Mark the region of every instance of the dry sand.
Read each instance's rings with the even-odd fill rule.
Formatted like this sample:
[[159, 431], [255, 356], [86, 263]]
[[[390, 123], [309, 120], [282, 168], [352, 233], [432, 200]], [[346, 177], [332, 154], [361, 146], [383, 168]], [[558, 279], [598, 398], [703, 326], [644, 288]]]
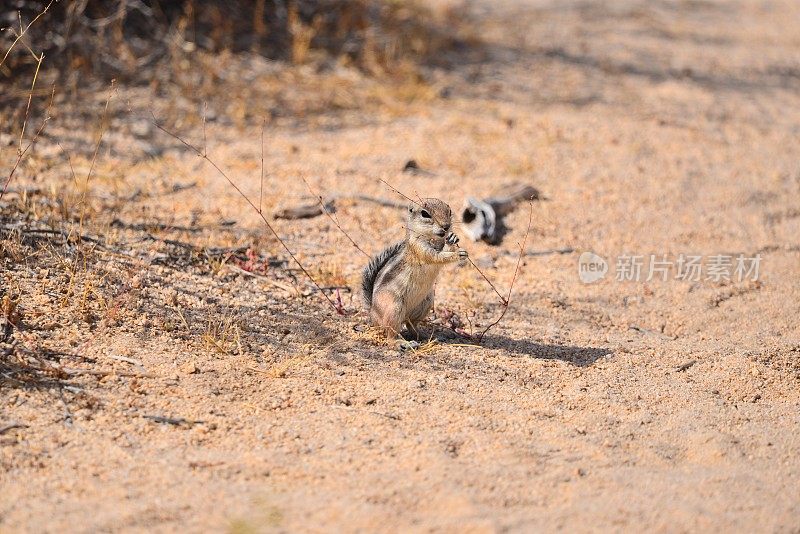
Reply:
[[[466, 195], [482, 196], [500, 185], [520, 181], [535, 185], [547, 199], [535, 203], [527, 251], [573, 248], [576, 252], [525, 256], [507, 316], [479, 345], [447, 336], [416, 354], [399, 353], [360, 329], [364, 316], [339, 317], [321, 300], [256, 217], [208, 165], [147, 124], [138, 132], [145, 145], [168, 148], [150, 159], [112, 129], [99, 158], [92, 231], [109, 237], [127, 256], [96, 250], [86, 263], [23, 243], [21, 257], [2, 256], [3, 283], [22, 292], [20, 344], [60, 351], [63, 367], [147, 375], [75, 376], [30, 387], [6, 380], [0, 387], [0, 425], [23, 423], [0, 434], [0, 531], [555, 531], [734, 531], [797, 532], [800, 528], [800, 210], [800, 5], [792, 1], [671, 1], [563, 2], [477, 2], [486, 56], [434, 77], [432, 98], [351, 107], [310, 116], [278, 118], [267, 127], [265, 210], [299, 203], [309, 192], [297, 176], [303, 172], [318, 192], [395, 197], [377, 180], [382, 177], [409, 195], [434, 196], [459, 207]], [[673, 279], [634, 281], [616, 281], [615, 259], [621, 254], [762, 255], [758, 282]], [[275, 222], [275, 228], [324, 285], [356, 287], [365, 260], [326, 217]], [[260, 142], [258, 128], [243, 131], [218, 119], [208, 125], [209, 153], [254, 199], [259, 197]], [[445, 269], [437, 288], [437, 307], [454, 310], [477, 331], [501, 312], [499, 300], [471, 266]], [[371, 254], [402, 236], [401, 212], [358, 202], [341, 202], [336, 216], [355, 241]], [[463, 244], [500, 290], [508, 289], [529, 216], [524, 206], [508, 217], [509, 233], [500, 246]], [[210, 247], [251, 246], [266, 278], [248, 276], [215, 260], [201, 261], [161, 237]], [[611, 262], [605, 280], [585, 285], [578, 277], [578, 256], [591, 250]], [[109, 223], [113, 220], [211, 227], [193, 233], [149, 229], [154, 241]], [[16, 187], [69, 184], [63, 163], [55, 173], [21, 173]], [[410, 157], [436, 176], [413, 176], [399, 171]], [[124, 203], [101, 203], [105, 195], [127, 196], [139, 190], [147, 193]], [[175, 425], [151, 420], [149, 414], [203, 422]], [[341, 290], [344, 306], [357, 308], [357, 294]], [[369, 93], [377, 83], [344, 72]], [[339, 98], [323, 83], [319, 99]], [[197, 127], [181, 129], [200, 143]], [[173, 193], [173, 184], [197, 184]]]

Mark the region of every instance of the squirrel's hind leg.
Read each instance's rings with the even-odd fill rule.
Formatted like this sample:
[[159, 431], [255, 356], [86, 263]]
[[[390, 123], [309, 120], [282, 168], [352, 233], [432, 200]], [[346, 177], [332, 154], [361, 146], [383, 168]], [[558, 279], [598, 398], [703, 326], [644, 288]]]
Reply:
[[399, 337], [403, 325], [404, 319], [402, 306], [398, 299], [389, 291], [376, 293], [373, 298], [372, 305], [370, 308], [370, 318], [373, 325], [381, 329], [382, 333], [389, 339]]
[[431, 291], [425, 299], [412, 310], [410, 312], [407, 321], [408, 328], [412, 335], [418, 340], [420, 339], [419, 325], [426, 319], [434, 303], [434, 293]]

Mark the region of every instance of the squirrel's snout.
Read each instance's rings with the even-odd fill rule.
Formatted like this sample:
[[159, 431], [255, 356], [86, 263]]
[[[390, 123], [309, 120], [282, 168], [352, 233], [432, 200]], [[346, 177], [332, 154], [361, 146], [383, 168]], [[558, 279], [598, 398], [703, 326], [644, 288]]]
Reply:
[[440, 237], [444, 237], [446, 233], [446, 231], [445, 230], [440, 228], [441, 229], [437, 229], [434, 233], [436, 233], [434, 234]]

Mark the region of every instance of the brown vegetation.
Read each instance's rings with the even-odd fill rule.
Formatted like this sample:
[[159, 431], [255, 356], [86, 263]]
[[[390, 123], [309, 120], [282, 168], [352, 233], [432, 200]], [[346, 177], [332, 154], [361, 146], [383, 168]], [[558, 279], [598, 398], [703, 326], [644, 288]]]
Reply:
[[453, 7], [434, 12], [422, 3], [360, 0], [289, 1], [259, 0], [206, 1], [184, 0], [178, 2], [144, 1], [132, 2], [21, 0], [1, 14], [0, 49], [7, 53], [0, 64], [0, 76], [10, 90], [4, 91], [0, 105], [6, 105], [25, 94], [25, 85], [43, 53], [49, 82], [74, 96], [82, 88], [97, 89], [97, 85], [116, 79], [122, 83], [149, 85], [155, 90], [176, 84], [212, 92], [218, 83], [233, 81], [237, 72], [227, 70], [228, 63], [247, 56], [290, 61], [296, 64], [313, 63], [320, 68], [333, 65], [355, 65], [373, 74], [394, 72], [411, 62], [444, 64], [447, 52], [466, 45], [465, 17], [458, 8]]

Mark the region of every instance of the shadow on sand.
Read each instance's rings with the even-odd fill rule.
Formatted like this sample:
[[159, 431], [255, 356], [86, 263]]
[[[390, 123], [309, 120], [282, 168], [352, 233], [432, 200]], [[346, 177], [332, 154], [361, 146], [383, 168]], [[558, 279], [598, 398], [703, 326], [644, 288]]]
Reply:
[[585, 347], [565, 345], [555, 345], [539, 343], [528, 339], [516, 339], [501, 335], [488, 335], [483, 342], [483, 347], [502, 349], [518, 355], [539, 359], [554, 359], [563, 361], [579, 367], [584, 367], [592, 365], [599, 359], [612, 353], [612, 349], [596, 347]]

